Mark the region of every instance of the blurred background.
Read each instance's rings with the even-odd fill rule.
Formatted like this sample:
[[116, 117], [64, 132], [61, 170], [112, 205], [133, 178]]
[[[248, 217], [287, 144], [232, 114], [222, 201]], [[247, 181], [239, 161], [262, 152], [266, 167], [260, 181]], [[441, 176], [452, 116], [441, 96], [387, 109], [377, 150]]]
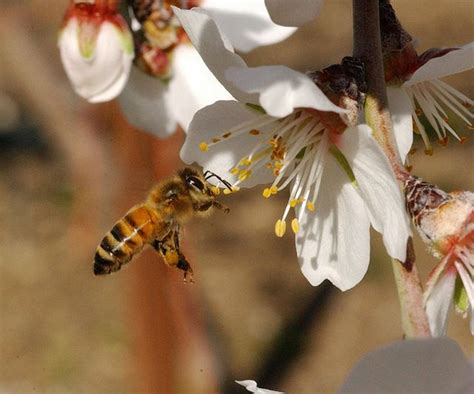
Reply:
[[[293, 236], [276, 239], [272, 228], [287, 198], [263, 200], [260, 190], [243, 191], [222, 200], [232, 208], [229, 216], [217, 211], [210, 219], [193, 221], [183, 233], [185, 251], [194, 268], [196, 284], [182, 284], [182, 274], [166, 267], [153, 252], [147, 251], [119, 273], [105, 277], [94, 277], [90, 268], [98, 241], [130, 207], [144, 198], [152, 183], [182, 167], [178, 154], [183, 138], [182, 132], [163, 142], [127, 125], [115, 102], [92, 106], [74, 95], [61, 66], [55, 42], [67, 0], [1, 1], [0, 10], [0, 393], [44, 392], [49, 393], [78, 392], [234, 393], [245, 392], [232, 381], [253, 378], [263, 387], [294, 393], [332, 393], [338, 388], [352, 366], [364, 353], [402, 337], [399, 307], [390, 261], [384, 253], [379, 235], [373, 237], [373, 256], [367, 276], [355, 289], [342, 293], [327, 283], [313, 289], [302, 276], [296, 259]], [[285, 64], [302, 71], [321, 68], [351, 53], [351, 1], [325, 1], [320, 19], [304, 27], [283, 43], [254, 51], [246, 57], [250, 65]], [[469, 0], [418, 0], [392, 1], [404, 26], [418, 40], [420, 52], [431, 47], [456, 46], [474, 39], [474, 4]], [[446, 147], [436, 147], [434, 157], [423, 156], [422, 148], [412, 156], [413, 172], [448, 190], [474, 188], [472, 169], [473, 142], [469, 139], [463, 145], [453, 141]], [[470, 357], [474, 357], [474, 344], [466, 321], [452, 313], [448, 332]], [[473, 72], [450, 78], [449, 82], [471, 98], [474, 94]], [[435, 263], [415, 237], [419, 269], [424, 279]]]

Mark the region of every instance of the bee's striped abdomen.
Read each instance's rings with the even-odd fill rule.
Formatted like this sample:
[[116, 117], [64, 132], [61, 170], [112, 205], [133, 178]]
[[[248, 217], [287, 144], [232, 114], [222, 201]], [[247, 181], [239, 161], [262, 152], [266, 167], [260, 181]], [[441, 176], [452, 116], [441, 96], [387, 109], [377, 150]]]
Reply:
[[106, 234], [97, 248], [94, 260], [93, 270], [95, 275], [109, 274], [120, 269], [122, 265], [127, 263], [137, 254], [142, 250], [144, 246], [151, 241], [155, 233], [157, 216], [143, 204], [132, 209], [121, 219], [115, 224], [111, 231]]

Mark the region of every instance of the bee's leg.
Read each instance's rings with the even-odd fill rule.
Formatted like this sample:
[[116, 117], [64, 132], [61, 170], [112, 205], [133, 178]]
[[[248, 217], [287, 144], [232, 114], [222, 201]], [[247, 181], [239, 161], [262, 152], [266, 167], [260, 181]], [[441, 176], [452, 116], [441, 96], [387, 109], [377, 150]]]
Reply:
[[184, 271], [184, 280], [186, 281], [188, 276], [190, 282], [193, 282], [193, 272], [191, 267], [189, 263], [186, 259], [184, 255], [180, 252], [179, 247], [178, 231], [172, 231], [164, 238], [160, 240], [156, 240], [152, 242], [152, 245], [155, 249], [162, 256], [165, 263], [170, 266], [173, 266]]

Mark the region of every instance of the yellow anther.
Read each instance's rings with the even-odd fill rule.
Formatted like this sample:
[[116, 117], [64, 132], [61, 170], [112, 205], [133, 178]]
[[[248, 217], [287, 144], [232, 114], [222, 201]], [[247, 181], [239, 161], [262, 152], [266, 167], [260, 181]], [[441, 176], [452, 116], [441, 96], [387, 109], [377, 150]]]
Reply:
[[291, 226], [294, 233], [297, 234], [299, 230], [299, 223], [297, 219], [295, 218], [294, 218], [291, 223]]
[[276, 195], [278, 191], [278, 190], [277, 186], [271, 186], [270, 189], [272, 195]]
[[286, 231], [286, 222], [280, 219], [276, 221], [275, 228], [275, 233], [277, 237], [283, 237]]
[[316, 211], [315, 210], [315, 207], [313, 203], [314, 202], [309, 201], [306, 205], [307, 209], [312, 212]]
[[215, 195], [219, 195], [220, 193], [220, 188], [216, 186], [212, 186], [211, 189], [212, 193]]
[[292, 199], [290, 202], [290, 207], [293, 208], [297, 206], [299, 204], [303, 202], [303, 200], [301, 199]]
[[236, 175], [241, 171], [237, 168], [235, 167], [231, 169], [230, 172], [231, 174]]
[[262, 195], [264, 196], [262, 197], [269, 198], [272, 194], [271, 189], [269, 188], [265, 188], [263, 191]]
[[240, 181], [244, 181], [245, 180], [251, 176], [252, 172], [251, 170], [242, 170], [241, 172], [240, 170], [239, 179]]
[[239, 163], [240, 166], [248, 166], [253, 163], [252, 162], [251, 160], [247, 158], [244, 158], [240, 160]]
[[278, 170], [282, 168], [283, 167], [283, 163], [280, 161], [275, 161], [274, 165], [274, 169], [275, 168]]
[[237, 186], [233, 186], [232, 185], [231, 190], [228, 188], [224, 189], [223, 192], [226, 195], [231, 194], [231, 193], [239, 191], [241, 189]]
[[207, 143], [203, 142], [202, 141], [199, 145], [200, 150], [204, 152], [208, 151], [209, 147]]

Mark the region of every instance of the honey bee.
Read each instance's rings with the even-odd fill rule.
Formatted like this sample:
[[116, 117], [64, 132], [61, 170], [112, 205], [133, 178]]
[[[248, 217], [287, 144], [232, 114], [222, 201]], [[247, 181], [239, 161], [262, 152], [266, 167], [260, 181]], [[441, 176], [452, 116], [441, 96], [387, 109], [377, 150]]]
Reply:
[[142, 251], [145, 246], [150, 245], [160, 254], [167, 265], [172, 266], [184, 271], [184, 280], [188, 279], [193, 282], [193, 271], [179, 247], [180, 227], [195, 216], [204, 216], [214, 207], [228, 213], [229, 208], [217, 201], [213, 186], [207, 181], [214, 176], [232, 191], [230, 184], [209, 170], [204, 173], [194, 168], [186, 167], [173, 176], [155, 185], [151, 190], [145, 202], [137, 205], [130, 209], [113, 227], [103, 238], [96, 251], [93, 264], [93, 271], [95, 275], [102, 275], [117, 271]]

